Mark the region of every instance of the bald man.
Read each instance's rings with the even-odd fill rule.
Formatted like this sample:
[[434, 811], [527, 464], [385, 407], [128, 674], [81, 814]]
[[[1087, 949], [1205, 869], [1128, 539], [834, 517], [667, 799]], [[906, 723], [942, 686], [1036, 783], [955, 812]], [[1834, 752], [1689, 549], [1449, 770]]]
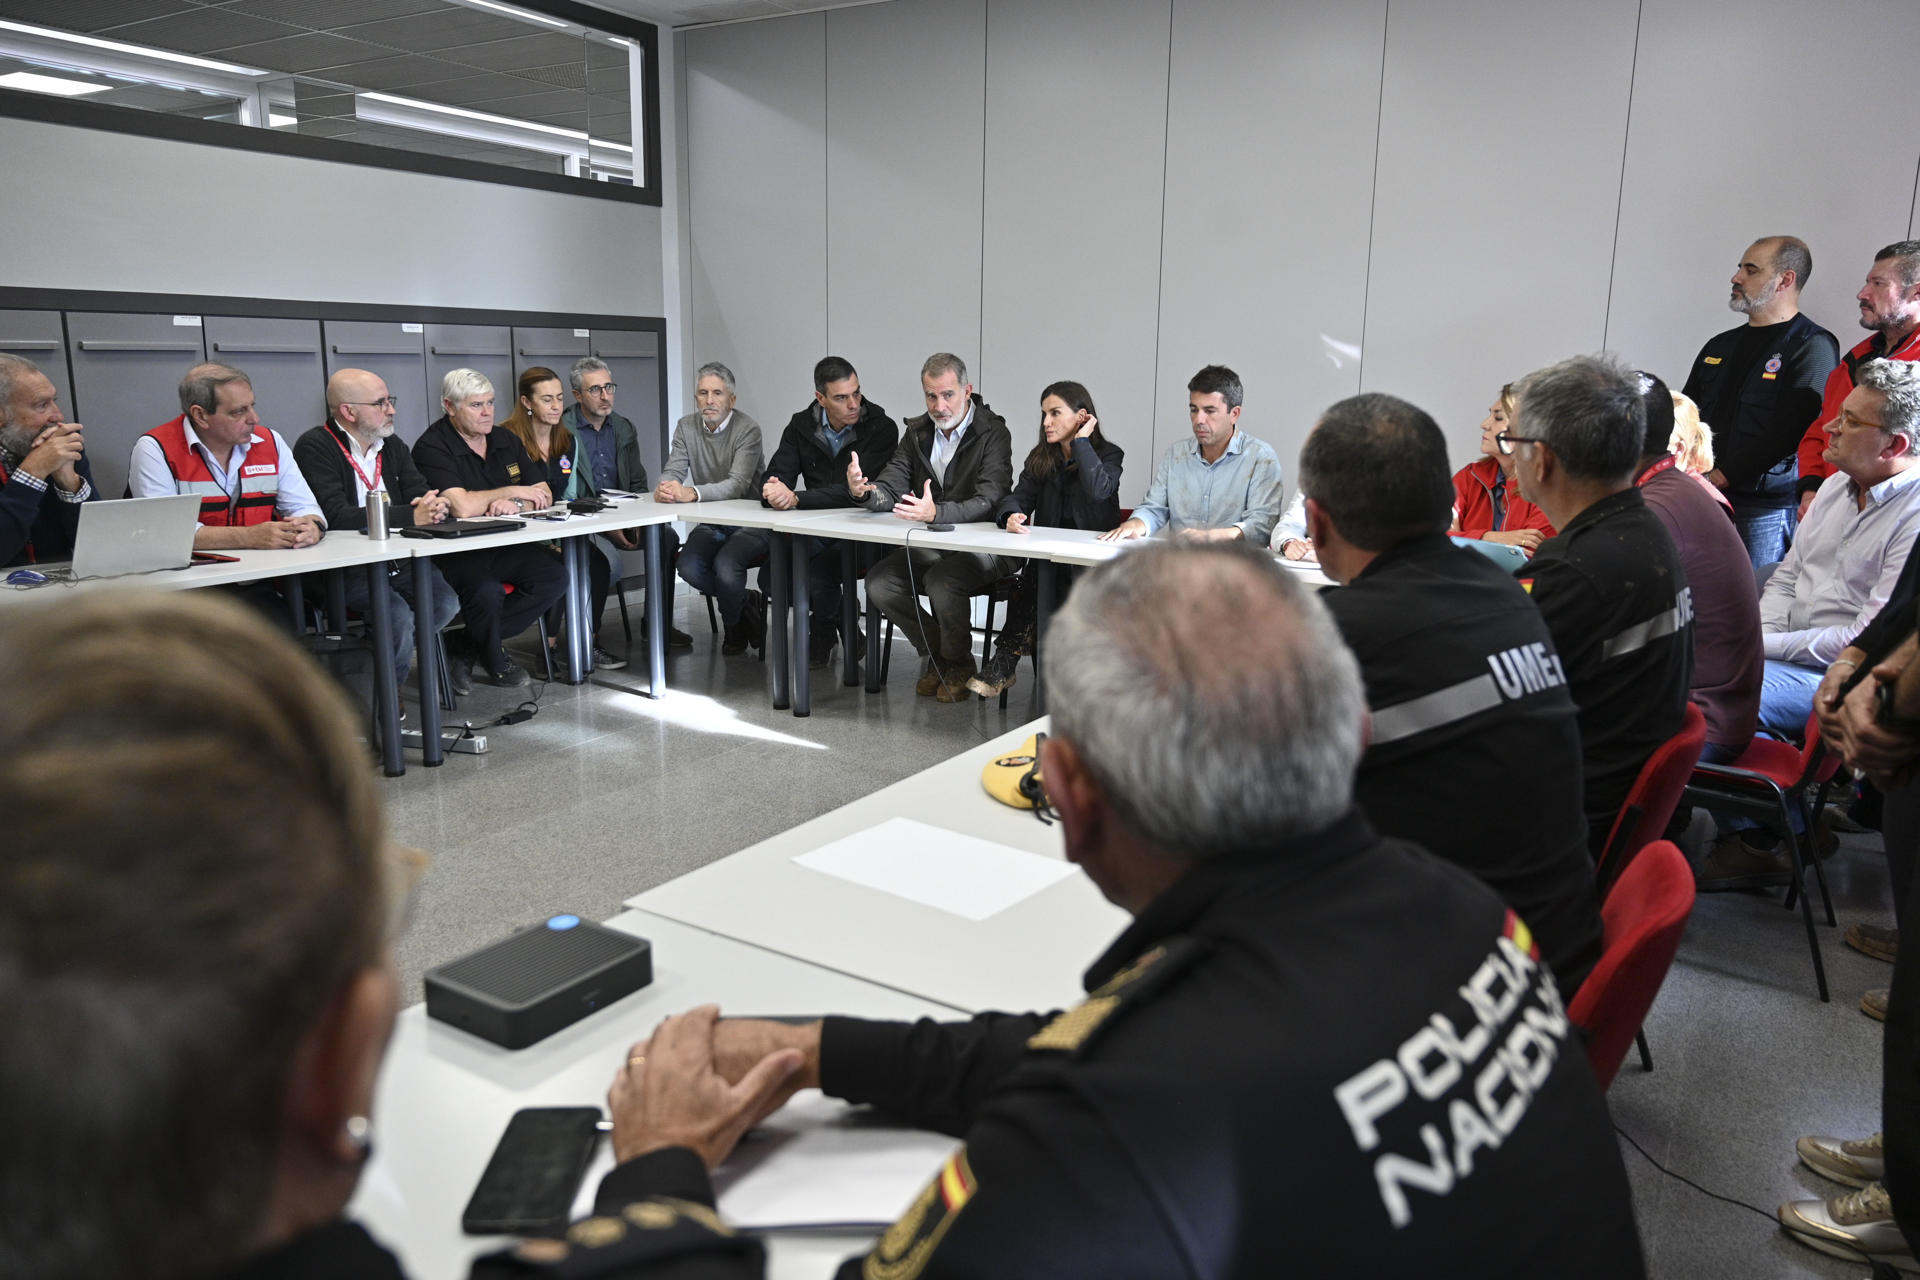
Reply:
[[[387, 495], [389, 528], [437, 523], [448, 518], [450, 503], [427, 485], [404, 442], [393, 434], [396, 404], [383, 379], [363, 369], [340, 369], [329, 379], [326, 390], [329, 421], [304, 433], [293, 448], [294, 456], [330, 529], [364, 532], [367, 526], [366, 503], [370, 491]], [[392, 619], [393, 655], [397, 681], [406, 679], [414, 650], [415, 600], [414, 580], [408, 563], [393, 562], [386, 580]], [[459, 599], [435, 566], [430, 574], [432, 597], [426, 612], [435, 631], [446, 627], [459, 612]], [[364, 612], [369, 602], [367, 576], [357, 572], [346, 575], [348, 609]], [[471, 691], [456, 671], [450, 673], [456, 694]]]

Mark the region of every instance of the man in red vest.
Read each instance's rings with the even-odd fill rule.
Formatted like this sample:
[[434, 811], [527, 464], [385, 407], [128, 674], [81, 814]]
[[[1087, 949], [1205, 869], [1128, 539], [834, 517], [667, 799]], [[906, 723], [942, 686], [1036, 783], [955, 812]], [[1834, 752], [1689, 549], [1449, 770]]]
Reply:
[[179, 385], [181, 416], [146, 433], [135, 443], [130, 464], [130, 487], [134, 497], [193, 493], [203, 498], [195, 549], [285, 549], [314, 545], [325, 533], [326, 523], [314, 496], [294, 461], [290, 446], [278, 432], [263, 427], [256, 412], [252, 385], [245, 372], [216, 362], [191, 367]]

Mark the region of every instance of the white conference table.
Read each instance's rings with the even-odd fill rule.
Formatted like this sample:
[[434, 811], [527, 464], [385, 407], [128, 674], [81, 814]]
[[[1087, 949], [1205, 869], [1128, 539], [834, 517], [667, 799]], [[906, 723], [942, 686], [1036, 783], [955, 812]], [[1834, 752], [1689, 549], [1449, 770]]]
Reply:
[[1128, 914], [1106, 902], [1090, 880], [1078, 872], [979, 922], [801, 866], [793, 858], [897, 816], [1054, 858], [1065, 857], [1058, 827], [992, 799], [981, 786], [980, 773], [989, 760], [1012, 752], [1047, 723], [1041, 719], [802, 825], [627, 900], [628, 905], [928, 1000], [967, 1010], [1049, 1010], [1082, 999], [1081, 974], [1128, 924]]
[[[663, 1018], [704, 1003], [718, 1003], [725, 1014], [806, 1017], [837, 1013], [883, 1019], [960, 1018], [964, 1013], [643, 912], [629, 910], [605, 923], [648, 939], [653, 945], [653, 983], [528, 1049], [509, 1051], [427, 1018], [423, 1003], [402, 1012], [376, 1088], [373, 1153], [348, 1212], [396, 1252], [413, 1280], [451, 1280], [466, 1276], [472, 1258], [502, 1246], [506, 1237], [466, 1237], [459, 1226], [462, 1211], [511, 1115], [525, 1106], [600, 1106], [631, 1045], [648, 1037]], [[770, 1276], [777, 1280], [815, 1280], [830, 1275], [841, 1259], [866, 1250], [873, 1236], [863, 1232], [769, 1234]]]

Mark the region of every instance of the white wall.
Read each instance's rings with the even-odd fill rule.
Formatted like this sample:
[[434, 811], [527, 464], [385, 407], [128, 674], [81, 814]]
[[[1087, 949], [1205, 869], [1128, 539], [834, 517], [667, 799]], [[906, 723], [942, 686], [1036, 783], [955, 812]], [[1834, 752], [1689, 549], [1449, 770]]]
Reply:
[[634, 315], [663, 315], [660, 211], [653, 207], [523, 188], [0, 118], [0, 148], [8, 178], [0, 184], [0, 222], [8, 240], [4, 285], [65, 290], [107, 290]]
[[1678, 383], [1701, 341], [1738, 320], [1724, 309], [1727, 275], [1752, 238], [1782, 231], [1807, 238], [1817, 261], [1806, 308], [1849, 345], [1859, 337], [1849, 299], [1878, 247], [1914, 231], [1920, 137], [1891, 126], [1875, 87], [1904, 84], [1920, 30], [1913, 0], [1753, 0], [1734, 20], [1724, 0], [1596, 0], [1576, 7], [1523, 0], [897, 0], [885, 4], [693, 31], [684, 38], [687, 115], [681, 132], [693, 177], [691, 358], [727, 360], [753, 390], [750, 411], [776, 422], [807, 398], [810, 363], [830, 348], [855, 362], [869, 391], [899, 415], [919, 412], [916, 370], [925, 353], [950, 346], [972, 362], [978, 386], [1025, 437], [1045, 381], [1083, 379], [1129, 455], [1123, 501], [1138, 501], [1157, 454], [1184, 429], [1185, 381], [1202, 362], [1233, 364], [1247, 381], [1246, 425], [1292, 461], [1318, 410], [1360, 389], [1401, 393], [1435, 413], [1463, 463], [1475, 452], [1478, 423], [1498, 385], [1542, 363], [1605, 345]]

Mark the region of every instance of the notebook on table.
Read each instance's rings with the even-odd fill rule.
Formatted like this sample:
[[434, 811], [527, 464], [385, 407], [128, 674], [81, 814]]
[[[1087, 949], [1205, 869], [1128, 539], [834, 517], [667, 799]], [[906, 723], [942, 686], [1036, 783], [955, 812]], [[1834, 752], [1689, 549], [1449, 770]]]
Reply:
[[524, 527], [523, 523], [517, 520], [493, 518], [473, 518], [445, 521], [435, 524], [404, 527], [397, 531], [403, 536], [421, 538], [453, 539], [514, 530]]

